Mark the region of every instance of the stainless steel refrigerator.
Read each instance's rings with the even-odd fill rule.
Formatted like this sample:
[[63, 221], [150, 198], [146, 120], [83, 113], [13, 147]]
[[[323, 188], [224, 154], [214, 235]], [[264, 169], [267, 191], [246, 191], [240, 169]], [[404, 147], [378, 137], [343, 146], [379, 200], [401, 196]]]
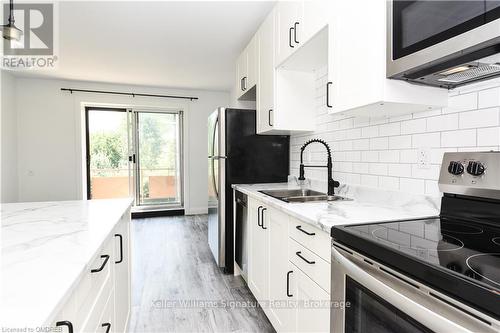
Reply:
[[232, 273], [234, 268], [233, 232], [233, 193], [232, 184], [243, 184], [281, 182], [286, 182], [289, 172], [289, 136], [263, 135], [256, 135], [256, 110], [248, 110], [224, 108], [218, 108], [208, 117], [208, 154], [209, 162], [208, 179], [209, 183], [208, 196], [208, 240], [209, 246], [219, 267], [226, 273]]

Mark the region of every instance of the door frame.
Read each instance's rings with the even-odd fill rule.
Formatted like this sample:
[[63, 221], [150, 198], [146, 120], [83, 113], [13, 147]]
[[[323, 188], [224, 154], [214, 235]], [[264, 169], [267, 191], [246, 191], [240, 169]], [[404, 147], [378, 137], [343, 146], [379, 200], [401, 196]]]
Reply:
[[[135, 108], [131, 108], [132, 113], [133, 123], [132, 129], [134, 130], [133, 137], [134, 152], [136, 155], [136, 161], [133, 166], [134, 170], [134, 187], [135, 191], [134, 194], [135, 210], [139, 211], [144, 210], [167, 209], [184, 209], [184, 170], [185, 166], [184, 159], [185, 150], [184, 143], [184, 113], [182, 109], [157, 109]], [[178, 135], [179, 145], [179, 153], [180, 155], [179, 160], [180, 200], [179, 205], [159, 204], [161, 205], [139, 205], [140, 199], [140, 178], [139, 174], [140, 168], [139, 134], [139, 113], [178, 114], [179, 120], [179, 131]]]
[[[129, 138], [133, 143], [127, 142], [127, 146], [130, 154], [130, 147], [133, 146], [132, 154], [135, 155], [135, 160], [131, 166], [132, 181], [131, 196], [134, 200], [134, 209], [141, 211], [164, 209], [185, 209], [185, 188], [186, 184], [185, 177], [185, 170], [186, 165], [184, 156], [187, 155], [187, 148], [185, 145], [185, 111], [183, 107], [173, 108], [162, 108], [115, 106], [107, 106], [87, 104], [84, 107], [84, 130], [85, 150], [84, 159], [85, 157], [86, 183], [86, 194], [87, 200], [91, 200], [90, 152], [89, 119], [89, 111], [93, 110], [100, 111], [132, 112], [132, 123], [127, 126], [131, 126], [132, 134]], [[138, 205], [139, 199], [139, 159], [138, 120], [138, 114], [143, 113], [178, 114], [179, 120], [179, 131], [178, 135], [180, 156], [179, 160], [180, 200], [179, 206], [159, 205]], [[129, 121], [127, 115], [127, 122]]]
[[90, 146], [89, 125], [89, 110], [104, 111], [127, 112], [126, 108], [95, 106], [97, 107], [89, 106], [85, 106], [85, 148], [85, 154], [86, 176], [86, 194], [87, 200], [91, 200], [91, 186], [90, 163]]

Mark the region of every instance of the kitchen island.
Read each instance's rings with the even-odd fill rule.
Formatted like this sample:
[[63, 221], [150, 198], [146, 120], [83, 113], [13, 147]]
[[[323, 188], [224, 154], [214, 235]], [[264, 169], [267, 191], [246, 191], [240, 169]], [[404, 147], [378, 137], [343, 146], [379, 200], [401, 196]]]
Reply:
[[[131, 199], [111, 199], [107, 200], [44, 202], [3, 204], [1, 208], [1, 301], [0, 308], [2, 329], [10, 331], [24, 329], [36, 331], [60, 326], [62, 332], [94, 331], [103, 324], [113, 325], [113, 331], [121, 332], [125, 331], [130, 311], [130, 286], [129, 231]], [[106, 323], [97, 323], [102, 319], [106, 319]], [[115, 318], [112, 323], [106, 317]]]

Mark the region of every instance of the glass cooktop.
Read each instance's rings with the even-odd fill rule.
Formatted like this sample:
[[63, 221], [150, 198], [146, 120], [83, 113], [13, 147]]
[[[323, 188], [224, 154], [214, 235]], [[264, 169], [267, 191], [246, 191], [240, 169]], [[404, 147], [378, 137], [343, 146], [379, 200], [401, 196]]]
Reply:
[[[360, 225], [332, 227], [332, 236], [337, 242], [342, 243], [382, 263], [409, 274], [421, 281], [429, 284], [463, 299], [474, 299], [470, 302], [475, 304], [486, 299], [485, 295], [495, 304], [496, 310], [484, 304], [489, 310], [494, 310], [495, 314], [500, 315], [500, 228], [492, 225], [444, 218], [436, 218]], [[475, 284], [476, 289], [470, 287]]]

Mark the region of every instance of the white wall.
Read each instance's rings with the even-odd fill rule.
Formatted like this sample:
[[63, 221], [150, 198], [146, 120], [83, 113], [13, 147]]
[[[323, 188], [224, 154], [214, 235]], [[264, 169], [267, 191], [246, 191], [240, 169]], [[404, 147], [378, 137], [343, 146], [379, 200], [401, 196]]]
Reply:
[[[84, 174], [83, 104], [105, 104], [127, 106], [158, 107], [182, 107], [185, 111], [185, 145], [188, 151], [185, 161], [187, 166], [185, 180], [185, 207], [187, 213], [205, 213], [207, 209], [207, 117], [217, 107], [229, 104], [229, 96], [228, 92], [197, 91], [125, 86], [113, 84], [22, 78], [16, 78], [18, 129], [18, 166], [19, 170], [18, 181], [19, 201], [37, 201], [82, 199], [85, 191]], [[197, 101], [187, 101], [170, 99], [120, 96], [61, 92], [61, 87], [100, 90], [127, 91], [148, 93], [186, 95], [200, 97]]]
[[[437, 181], [444, 152], [498, 150], [500, 145], [500, 78], [455, 89], [449, 93], [449, 106], [442, 109], [392, 118], [364, 119], [353, 118], [339, 119], [327, 114], [327, 110], [324, 105], [325, 93], [324, 86], [327, 80], [326, 68], [317, 72], [317, 110], [311, 114], [316, 118], [316, 132], [306, 135], [295, 135], [291, 137], [291, 174], [298, 175], [300, 147], [308, 139], [318, 137], [326, 140], [333, 150], [334, 168], [334, 178], [344, 183], [357, 184], [423, 194], [439, 195]], [[324, 148], [318, 144], [313, 144], [306, 149], [311, 152], [310, 157], [311, 164], [326, 163]], [[429, 167], [421, 168], [417, 162], [417, 153], [421, 147], [428, 151], [430, 162]], [[321, 169], [306, 169], [306, 177], [326, 182], [326, 171]]]
[[0, 181], [1, 185], [0, 202], [16, 202], [18, 198], [18, 194], [17, 179], [18, 175], [17, 170], [17, 120], [15, 106], [15, 89], [14, 78], [8, 72], [0, 71], [1, 79], [1, 107], [0, 111], [1, 115], [1, 149], [1, 175]]

